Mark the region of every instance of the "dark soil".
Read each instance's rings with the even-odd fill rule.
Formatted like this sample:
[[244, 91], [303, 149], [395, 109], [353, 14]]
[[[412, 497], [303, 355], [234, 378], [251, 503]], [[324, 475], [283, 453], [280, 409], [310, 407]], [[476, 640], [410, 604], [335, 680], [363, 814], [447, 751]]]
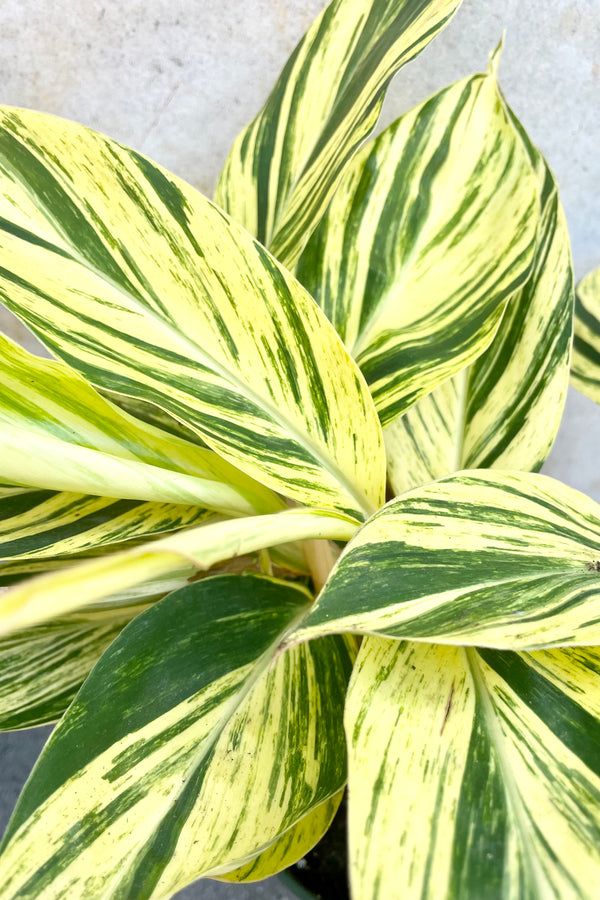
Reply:
[[329, 830], [315, 848], [288, 870], [289, 874], [307, 890], [314, 893], [317, 900], [350, 900], [347, 870], [347, 838], [346, 834], [347, 816], [347, 803], [345, 795]]

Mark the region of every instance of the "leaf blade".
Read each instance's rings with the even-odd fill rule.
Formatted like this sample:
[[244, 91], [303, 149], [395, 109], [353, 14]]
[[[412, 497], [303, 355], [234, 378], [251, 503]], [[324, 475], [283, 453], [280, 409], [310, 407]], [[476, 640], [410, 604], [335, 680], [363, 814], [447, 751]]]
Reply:
[[[441, 647], [368, 639], [362, 648], [349, 691], [346, 724], [349, 740], [349, 804], [353, 897], [425, 898], [486, 896], [498, 900], [509, 897], [591, 898], [600, 864], [595, 835], [600, 827], [600, 778], [594, 736], [599, 728], [600, 690], [597, 649], [519, 653]], [[394, 853], [396, 865], [390, 870], [387, 853]]]
[[455, 645], [519, 649], [593, 644], [599, 638], [600, 582], [600, 507], [584, 495], [543, 475], [474, 469], [410, 491], [390, 503], [361, 528], [338, 561], [307, 620], [297, 630], [291, 641], [302, 640], [333, 631], [351, 631]]
[[343, 791], [326, 801], [306, 815], [295, 826], [282, 836], [267, 850], [250, 862], [239, 868], [220, 876], [219, 880], [236, 883], [257, 881], [281, 872], [301, 859], [321, 838], [327, 831], [343, 797]]
[[[206, 505], [234, 515], [273, 511], [281, 504], [274, 495], [213, 453], [133, 418], [101, 397], [78, 375], [61, 362], [37, 358], [0, 333], [0, 416], [1, 432], [0, 477], [6, 481], [54, 490], [91, 493], [125, 498]], [[29, 450], [25, 456], [21, 449], [26, 443]]]
[[[244, 862], [339, 789], [345, 778], [344, 755], [337, 752], [329, 757], [318, 750], [327, 744], [310, 711], [314, 704], [327, 703], [326, 687], [332, 690], [331, 719], [321, 723], [334, 747], [343, 747], [342, 706], [352, 661], [342, 639], [329, 639], [280, 657], [272, 670], [267, 671], [280, 638], [310, 601], [309, 595], [290, 585], [263, 578], [229, 576], [208, 579], [169, 596], [136, 619], [102, 658], [64, 721], [53, 735], [23, 796], [7, 833], [3, 859], [7, 897], [24, 890], [32, 880], [51, 897], [59, 897], [67, 884], [91, 897], [119, 896], [126, 889], [145, 897], [161, 897], [202, 874]], [[253, 784], [258, 794], [249, 810], [214, 802], [218, 784], [223, 791], [234, 775], [238, 784], [245, 779], [249, 800]], [[69, 834], [79, 821], [78, 854], [73, 855]], [[153, 704], [147, 704], [148, 692], [159, 680], [163, 687]], [[260, 735], [261, 757], [248, 761], [247, 747], [255, 746]], [[25, 866], [21, 849], [31, 841], [36, 847]], [[91, 878], [86, 853], [100, 862]], [[132, 830], [128, 810], [135, 811], [136, 827]], [[198, 841], [198, 821], [202, 822], [204, 840]], [[112, 684], [116, 694], [106, 696], [106, 683]], [[124, 716], [114, 716], [116, 701]], [[290, 776], [298, 787], [290, 792]]]
[[294, 51], [262, 111], [236, 139], [217, 186], [216, 200], [288, 266], [293, 265], [308, 235], [324, 211], [346, 164], [377, 122], [387, 84], [395, 72], [418, 53], [441, 30], [458, 7], [459, 0], [429, 2], [402, 0], [392, 6], [365, 0], [336, 0], [325, 9]]
[[568, 233], [555, 179], [540, 152], [531, 143], [509, 109], [509, 116], [518, 132], [537, 174], [541, 211], [532, 272], [525, 285], [509, 300], [493, 341], [472, 366], [440, 386], [387, 428], [385, 432], [389, 479], [396, 494], [461, 469], [490, 467], [537, 471], [541, 468], [556, 435], [565, 401], [569, 370], [573, 309], [573, 276]]
[[296, 273], [332, 321], [368, 381], [382, 424], [388, 425], [434, 387], [476, 359], [492, 340], [508, 300], [530, 275], [538, 216], [536, 182], [528, 155], [509, 118], [498, 90], [494, 60], [487, 74], [464, 79], [412, 109], [361, 150], [344, 175], [330, 205], [297, 264]]
[[83, 127], [48, 116], [5, 108], [0, 118], [0, 214], [4, 236], [0, 265], [0, 297], [52, 350], [97, 388], [154, 403], [195, 431], [223, 457], [257, 481], [302, 503], [351, 510], [361, 519], [380, 504], [384, 488], [384, 454], [380, 427], [366, 385], [332, 328], [300, 285], [243, 229], [192, 188], [143, 157]]
[[189, 527], [220, 518], [212, 512], [192, 506], [143, 502], [47, 491], [23, 491], [15, 496], [0, 489], [0, 557], [2, 561], [21, 559], [41, 559], [86, 552], [103, 546], [116, 544]]
[[575, 387], [596, 402], [600, 404], [600, 338], [600, 267], [587, 274], [578, 284], [576, 294], [575, 333], [571, 377]]
[[34, 727], [58, 721], [72, 701], [90, 671], [106, 649], [132, 619], [148, 607], [149, 603], [137, 603], [120, 609], [96, 610], [73, 614], [0, 639], [0, 731], [9, 731]]
[[15, 585], [0, 595], [0, 633], [8, 633], [80, 608], [83, 602], [87, 604], [117, 595], [145, 592], [150, 584], [160, 584], [172, 578], [190, 578], [199, 570], [205, 570], [218, 563], [267, 547], [305, 539], [348, 539], [357, 528], [353, 519], [327, 511], [294, 509], [272, 515], [249, 517], [208, 524], [177, 533], [104, 558], [89, 560]]

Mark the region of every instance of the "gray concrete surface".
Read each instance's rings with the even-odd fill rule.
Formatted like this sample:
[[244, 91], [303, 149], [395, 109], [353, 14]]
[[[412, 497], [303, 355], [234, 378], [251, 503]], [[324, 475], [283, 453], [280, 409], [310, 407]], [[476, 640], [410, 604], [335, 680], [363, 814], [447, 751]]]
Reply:
[[[290, 50], [324, 4], [321, 0], [200, 0], [131, 0], [125, 7], [117, 0], [52, 0], [4, 0], [0, 5], [0, 96], [3, 103], [37, 108], [83, 122], [143, 151], [209, 194], [233, 137], [261, 105]], [[600, 156], [598, 149], [600, 94], [600, 17], [598, 0], [506, 0], [501, 4], [480, 0], [465, 0], [451, 23], [421, 55], [398, 75], [391, 89], [384, 117], [386, 122], [446, 83], [485, 67], [489, 52], [506, 29], [506, 42], [499, 76], [508, 99], [547, 156], [559, 179], [572, 233], [576, 260], [582, 271], [600, 259]]]
[[[319, 0], [133, 0], [124, 5], [116, 0], [1, 0], [0, 5], [0, 99], [2, 103], [35, 108], [83, 122], [144, 152], [210, 194], [233, 137], [259, 108], [292, 47], [324, 4]], [[578, 278], [600, 261], [600, 0], [506, 0], [501, 5], [484, 0], [466, 0], [451, 24], [419, 58], [404, 69], [392, 86], [382, 119], [386, 123], [438, 88], [486, 65], [487, 56], [506, 28], [506, 42], [500, 73], [505, 94], [530, 133], [546, 155], [559, 181], [571, 233]], [[569, 397], [565, 419], [545, 471], [600, 499], [600, 475], [597, 464], [600, 441], [600, 408], [573, 391]], [[0, 737], [0, 826], [4, 823], [46, 734], [40, 730]], [[282, 900], [288, 894], [274, 882], [242, 888], [204, 882], [183, 892], [180, 898], [208, 900], [257, 900], [261, 897]]]

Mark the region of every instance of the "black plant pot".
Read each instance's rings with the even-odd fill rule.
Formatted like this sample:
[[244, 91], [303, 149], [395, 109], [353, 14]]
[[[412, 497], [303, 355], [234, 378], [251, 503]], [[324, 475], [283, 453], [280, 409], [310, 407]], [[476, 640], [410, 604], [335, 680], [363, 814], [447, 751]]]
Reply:
[[347, 870], [347, 808], [345, 796], [328, 832], [321, 840], [303, 859], [278, 876], [286, 887], [298, 900], [350, 900]]

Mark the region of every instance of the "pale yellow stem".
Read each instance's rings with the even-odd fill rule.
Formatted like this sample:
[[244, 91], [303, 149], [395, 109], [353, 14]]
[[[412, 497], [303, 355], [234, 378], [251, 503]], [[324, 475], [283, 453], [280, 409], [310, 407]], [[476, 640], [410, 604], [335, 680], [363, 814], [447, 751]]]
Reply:
[[323, 587], [338, 557], [340, 552], [336, 545], [329, 540], [319, 539], [305, 540], [302, 545], [305, 558], [311, 574], [316, 592], [319, 593]]

